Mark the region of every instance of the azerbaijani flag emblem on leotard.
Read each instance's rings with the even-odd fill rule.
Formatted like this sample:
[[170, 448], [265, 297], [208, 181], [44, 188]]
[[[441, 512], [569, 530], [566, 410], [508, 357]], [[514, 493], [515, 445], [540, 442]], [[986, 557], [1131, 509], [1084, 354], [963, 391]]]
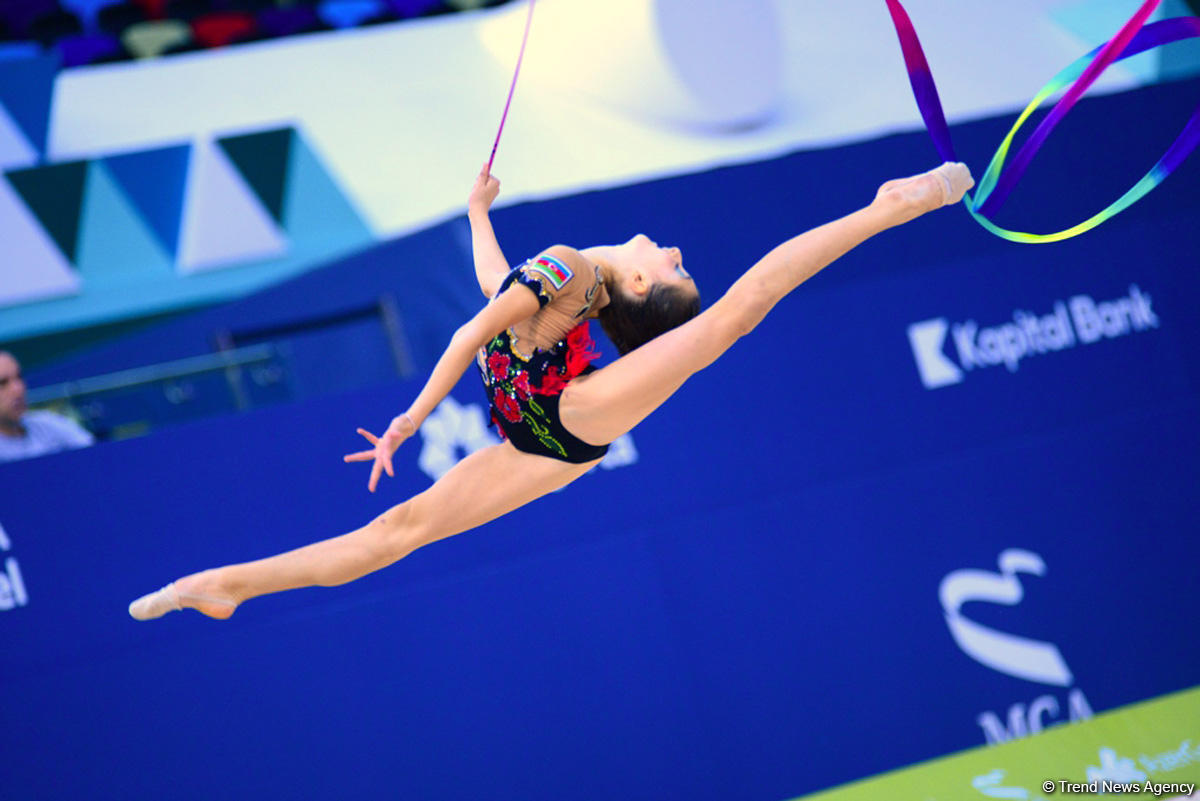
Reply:
[[545, 277], [556, 290], [560, 290], [573, 276], [572, 271], [561, 261], [551, 256], [545, 255], [535, 258], [527, 270], [536, 272], [540, 275]]

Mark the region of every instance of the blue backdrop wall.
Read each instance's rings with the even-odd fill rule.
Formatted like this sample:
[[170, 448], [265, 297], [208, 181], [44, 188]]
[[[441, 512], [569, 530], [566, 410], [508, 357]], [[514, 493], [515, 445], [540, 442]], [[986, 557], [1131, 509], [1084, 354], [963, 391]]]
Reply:
[[[340, 463], [359, 426], [382, 426], [420, 387], [415, 379], [176, 428], [156, 436], [0, 467], [1, 602], [4, 786], [12, 798], [620, 798], [781, 799], [1200, 683], [1200, 656], [1188, 611], [1194, 603], [1200, 461], [1199, 166], [1194, 160], [1142, 204], [1091, 234], [1055, 246], [1019, 247], [991, 238], [955, 209], [932, 215], [865, 245], [780, 304], [761, 327], [638, 428], [607, 467], [481, 530], [428, 547], [389, 569], [342, 588], [292, 592], [251, 602], [224, 625], [185, 613], [143, 626], [124, 616], [128, 600], [192, 569], [261, 556], [356, 527], [429, 483], [429, 472], [487, 439], [472, 411], [483, 399], [472, 374], [398, 461], [397, 477], [369, 496], [365, 470]], [[621, 240], [635, 229], [684, 246], [686, 264], [711, 299], [773, 243], [867, 200], [880, 180], [927, 166], [932, 148], [915, 135], [506, 210], [496, 220], [510, 258], [550, 244]], [[1065, 227], [1124, 190], [1157, 157], [1200, 94], [1195, 81], [1085, 102], [1005, 216], [1014, 226]], [[1004, 130], [1004, 120], [959, 127], [964, 157], [981, 165]], [[433, 286], [470, 280], [464, 251], [445, 245], [446, 271], [424, 270]]]

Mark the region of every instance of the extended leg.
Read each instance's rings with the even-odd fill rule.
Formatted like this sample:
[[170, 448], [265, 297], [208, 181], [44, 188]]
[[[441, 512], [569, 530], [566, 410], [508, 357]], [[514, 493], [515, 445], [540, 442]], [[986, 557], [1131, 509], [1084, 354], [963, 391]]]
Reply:
[[928, 173], [885, 183], [870, 206], [800, 235], [776, 247], [740, 277], [716, 303], [689, 322], [657, 338], [590, 375], [572, 381], [564, 392], [559, 408], [563, 423], [573, 435], [592, 443], [608, 443], [627, 432], [674, 393], [691, 375], [712, 363], [739, 338], [753, 329], [780, 299], [829, 264], [874, 235], [947, 204], [958, 202], [973, 183], [964, 165], [946, 164]]
[[358, 530], [264, 559], [222, 567], [187, 576], [173, 583], [174, 599], [167, 588], [134, 602], [129, 613], [144, 620], [182, 606], [195, 608], [211, 617], [228, 618], [241, 602], [260, 595], [308, 586], [332, 586], [343, 584], [391, 564], [425, 544], [477, 527], [567, 484], [590, 469], [595, 462], [580, 465], [520, 452], [506, 442], [482, 449], [464, 459], [427, 490], [394, 507]]

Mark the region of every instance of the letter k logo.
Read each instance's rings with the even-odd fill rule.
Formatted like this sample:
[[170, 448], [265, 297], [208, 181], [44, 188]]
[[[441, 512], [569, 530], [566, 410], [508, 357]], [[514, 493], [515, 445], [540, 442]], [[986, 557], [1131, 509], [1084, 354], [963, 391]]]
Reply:
[[963, 380], [963, 372], [944, 353], [942, 348], [948, 332], [948, 322], [944, 317], [911, 324], [908, 328], [907, 332], [922, 382], [926, 388], [931, 389], [958, 383]]

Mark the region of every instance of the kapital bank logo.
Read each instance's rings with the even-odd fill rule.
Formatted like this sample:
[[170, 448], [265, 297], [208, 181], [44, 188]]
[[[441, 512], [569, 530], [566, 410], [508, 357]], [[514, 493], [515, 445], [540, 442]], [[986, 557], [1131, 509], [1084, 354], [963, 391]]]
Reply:
[[[1126, 296], [1112, 300], [1099, 302], [1089, 295], [1082, 294], [1054, 302], [1050, 312], [1041, 314], [1018, 309], [1013, 312], [1012, 321], [982, 328], [973, 320], [953, 324], [946, 318], [937, 318], [910, 324], [907, 332], [921, 381], [927, 389], [934, 389], [960, 383], [970, 371], [1003, 364], [1011, 372], [1016, 372], [1023, 359], [1043, 355], [1158, 328], [1160, 322], [1152, 307], [1152, 297], [1135, 285], [1131, 285]], [[953, 345], [953, 357], [947, 352], [946, 341], [949, 337]]]

